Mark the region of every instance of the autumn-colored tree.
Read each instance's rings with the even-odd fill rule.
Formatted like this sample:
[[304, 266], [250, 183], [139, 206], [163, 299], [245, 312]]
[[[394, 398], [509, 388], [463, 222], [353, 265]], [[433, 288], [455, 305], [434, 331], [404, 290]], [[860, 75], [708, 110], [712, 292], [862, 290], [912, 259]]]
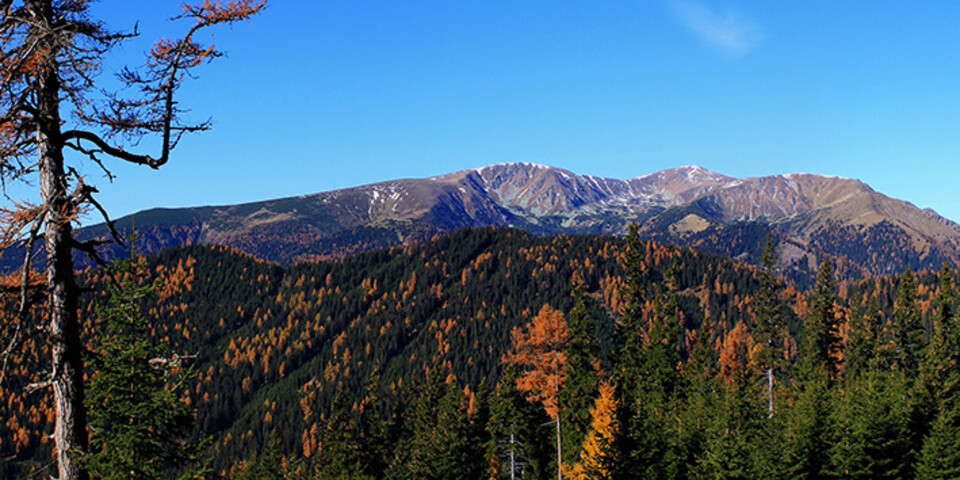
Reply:
[[563, 313], [545, 304], [525, 329], [516, 328], [511, 332], [512, 342], [512, 351], [505, 356], [505, 363], [522, 365], [528, 369], [517, 381], [518, 389], [527, 393], [529, 401], [541, 403], [547, 414], [556, 424], [558, 480], [562, 480], [561, 415], [560, 417], [559, 391], [566, 378], [567, 356], [565, 352], [570, 338], [569, 331]]
[[[158, 168], [166, 163], [183, 134], [209, 129], [209, 123], [184, 123], [174, 95], [193, 69], [222, 54], [198, 42], [199, 33], [208, 27], [244, 20], [264, 9], [264, 0], [205, 0], [199, 4], [186, 4], [177, 18], [193, 22], [182, 37], [157, 41], [142, 67], [122, 69], [117, 76], [122, 84], [119, 93], [104, 90], [115, 77], [102, 75], [102, 58], [136, 33], [114, 31], [90, 15], [91, 1], [37, 0], [0, 0], [0, 179], [2, 183], [21, 182], [39, 187], [39, 202], [6, 209], [0, 234], [5, 249], [21, 238], [24, 249], [22, 279], [29, 279], [35, 240], [42, 240], [46, 254], [46, 282], [41, 290], [45, 295], [46, 336], [52, 355], [49, 378], [39, 383], [52, 387], [56, 413], [53, 434], [60, 480], [86, 477], [75, 463], [75, 451], [87, 446], [84, 406], [82, 346], [78, 316], [78, 288], [74, 277], [73, 252], [76, 248], [96, 257], [97, 241], [82, 243], [73, 239], [72, 223], [87, 208], [95, 208], [107, 216], [95, 199], [96, 188], [84, 182], [73, 163], [82, 158], [102, 167], [109, 178], [113, 178], [105, 162], [110, 159]], [[128, 149], [149, 134], [160, 136], [161, 149], [158, 156], [137, 154]], [[5, 352], [9, 356], [20, 343], [28, 313], [22, 308]], [[21, 281], [19, 295], [27, 299], [28, 282]]]
[[613, 478], [614, 466], [616, 462], [616, 452], [614, 446], [614, 441], [619, 427], [616, 418], [617, 403], [614, 386], [608, 382], [602, 382], [598, 389], [599, 395], [590, 410], [591, 422], [590, 429], [581, 449], [579, 461], [569, 470], [568, 477], [574, 480], [603, 480]]
[[748, 385], [751, 377], [751, 352], [755, 350], [756, 343], [744, 323], [738, 322], [727, 335], [723, 342], [719, 357], [720, 373], [727, 383], [738, 388], [743, 388]]

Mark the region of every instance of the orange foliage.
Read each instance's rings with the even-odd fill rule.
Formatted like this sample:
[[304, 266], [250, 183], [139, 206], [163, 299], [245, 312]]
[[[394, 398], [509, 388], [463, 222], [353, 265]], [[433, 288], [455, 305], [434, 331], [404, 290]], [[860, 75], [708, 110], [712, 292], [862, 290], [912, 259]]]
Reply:
[[728, 382], [733, 383], [737, 380], [745, 377], [749, 371], [751, 353], [756, 345], [755, 341], [743, 322], [738, 322], [725, 338], [720, 352], [719, 361], [721, 368], [721, 374]]
[[580, 461], [573, 466], [565, 476], [575, 480], [588, 480], [612, 478], [612, 458], [613, 444], [619, 428], [616, 417], [617, 403], [614, 386], [607, 382], [602, 382], [599, 387], [599, 396], [590, 410], [591, 420], [590, 430], [584, 441], [580, 455]]
[[565, 380], [566, 370], [566, 355], [564, 351], [569, 341], [570, 334], [563, 313], [545, 304], [526, 327], [526, 331], [515, 327], [511, 333], [513, 347], [511, 352], [505, 356], [505, 363], [522, 365], [529, 369], [517, 381], [517, 388], [521, 391], [527, 393], [529, 401], [541, 403], [550, 418], [557, 419], [559, 412], [558, 392]]

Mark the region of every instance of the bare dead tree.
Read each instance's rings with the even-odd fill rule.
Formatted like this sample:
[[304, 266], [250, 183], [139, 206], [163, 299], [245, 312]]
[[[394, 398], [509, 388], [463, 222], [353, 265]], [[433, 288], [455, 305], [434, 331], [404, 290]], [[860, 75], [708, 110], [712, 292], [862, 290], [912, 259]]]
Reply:
[[[185, 4], [176, 19], [192, 23], [178, 40], [159, 40], [148, 53], [144, 65], [122, 69], [117, 75], [123, 86], [114, 92], [103, 88], [102, 60], [104, 55], [138, 33], [114, 31], [90, 14], [91, 0], [0, 0], [0, 180], [6, 198], [11, 181], [39, 186], [39, 205], [20, 203], [4, 209], [0, 218], [0, 248], [22, 245], [26, 252], [17, 284], [3, 286], [21, 297], [16, 319], [4, 327], [10, 337], [3, 350], [3, 364], [16, 351], [32, 306], [40, 307], [46, 322], [43, 332], [52, 355], [49, 376], [34, 387], [51, 387], [56, 411], [54, 435], [59, 476], [61, 480], [86, 478], [74, 461], [75, 450], [85, 448], [87, 441], [84, 405], [82, 347], [77, 309], [79, 290], [74, 277], [73, 251], [77, 249], [95, 256], [97, 242], [76, 242], [71, 225], [81, 213], [95, 208], [112, 229], [115, 242], [121, 240], [105, 210], [95, 199], [96, 187], [86, 184], [70, 162], [81, 159], [92, 161], [112, 179], [108, 161], [124, 161], [156, 169], [165, 164], [184, 134], [208, 130], [210, 122], [186, 123], [176, 100], [176, 93], [195, 68], [222, 55], [219, 51], [196, 40], [199, 33], [209, 27], [246, 20], [264, 9], [265, 0], [205, 0], [196, 4]], [[160, 152], [153, 156], [127, 150], [145, 136], [159, 136]], [[42, 241], [46, 257], [44, 276], [30, 270], [35, 241]]]

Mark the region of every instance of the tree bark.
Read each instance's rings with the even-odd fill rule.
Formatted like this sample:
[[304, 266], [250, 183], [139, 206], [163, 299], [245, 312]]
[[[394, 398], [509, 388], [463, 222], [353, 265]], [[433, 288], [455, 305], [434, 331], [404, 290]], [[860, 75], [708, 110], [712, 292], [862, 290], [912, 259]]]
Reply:
[[47, 261], [46, 268], [48, 296], [49, 334], [52, 354], [51, 375], [55, 412], [54, 438], [59, 480], [85, 480], [87, 476], [76, 463], [76, 451], [87, 448], [86, 418], [84, 404], [83, 366], [77, 305], [78, 290], [75, 283], [72, 253], [72, 231], [71, 220], [75, 213], [68, 191], [67, 173], [64, 166], [60, 111], [60, 87], [56, 39], [52, 27], [55, 23], [51, 0], [31, 0], [33, 9], [41, 24], [41, 39], [42, 65], [37, 76], [37, 136], [42, 204], [46, 207], [44, 241]]
[[773, 418], [774, 414], [773, 405], [773, 368], [769, 367], [767, 370], [767, 389], [768, 411], [768, 418]]
[[558, 406], [558, 409], [556, 423], [557, 447], [557, 464], [558, 472], [557, 470], [558, 480], [563, 480], [562, 475], [562, 458], [561, 437], [560, 414]]

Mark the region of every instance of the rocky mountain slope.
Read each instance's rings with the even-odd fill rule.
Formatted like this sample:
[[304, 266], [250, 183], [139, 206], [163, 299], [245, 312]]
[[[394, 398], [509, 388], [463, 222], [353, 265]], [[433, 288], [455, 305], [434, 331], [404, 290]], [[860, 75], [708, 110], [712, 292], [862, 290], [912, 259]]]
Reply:
[[[622, 234], [635, 221], [645, 238], [695, 247], [749, 261], [754, 260], [768, 231], [778, 238], [784, 267], [796, 278], [804, 278], [822, 259], [834, 260], [845, 279], [896, 272], [909, 268], [937, 268], [944, 260], [955, 265], [960, 257], [960, 225], [906, 202], [885, 196], [857, 180], [809, 174], [795, 174], [739, 179], [688, 165], [624, 180], [582, 175], [539, 164], [515, 163], [488, 166], [424, 179], [403, 179], [303, 196], [230, 206], [148, 210], [118, 221], [123, 230], [135, 224], [145, 251], [181, 244], [225, 244], [267, 260], [286, 263], [323, 258], [335, 258], [360, 251], [417, 241], [457, 228], [483, 226], [514, 226], [539, 234], [577, 233]], [[85, 237], [105, 235], [103, 225], [82, 230]]]

